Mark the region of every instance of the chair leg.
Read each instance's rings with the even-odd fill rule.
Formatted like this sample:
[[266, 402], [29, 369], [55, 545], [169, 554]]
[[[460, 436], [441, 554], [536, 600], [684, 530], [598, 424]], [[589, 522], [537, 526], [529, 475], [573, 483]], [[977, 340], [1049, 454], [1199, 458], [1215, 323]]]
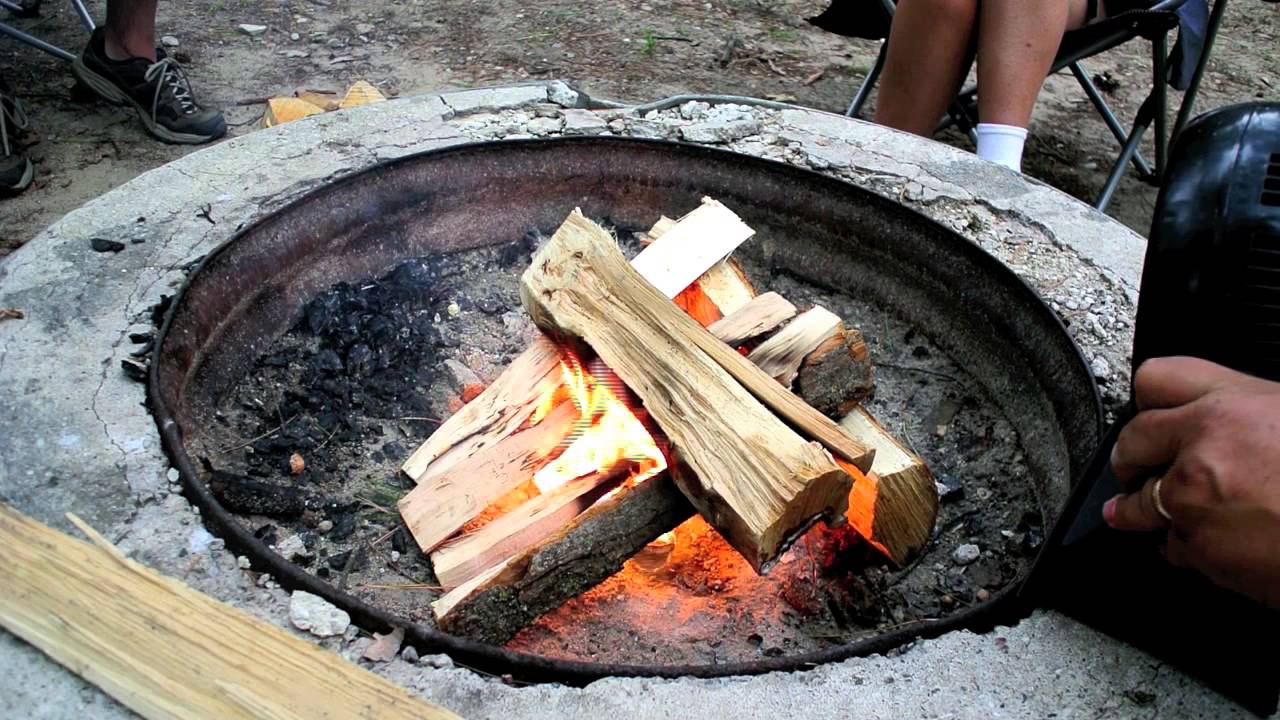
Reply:
[[1154, 116], [1155, 174], [1154, 180], [1157, 184], [1163, 181], [1167, 158], [1167, 84], [1168, 80], [1167, 65], [1167, 35], [1161, 33], [1152, 42], [1154, 60], [1153, 65], [1153, 76]]
[[89, 32], [93, 32], [96, 27], [94, 20], [84, 4], [83, 0], [70, 0], [79, 17]]
[[[1092, 80], [1079, 61], [1073, 62], [1068, 66], [1089, 99], [1095, 107], [1112, 133], [1118, 143], [1122, 146], [1127, 142], [1128, 135]], [[1154, 176], [1151, 168], [1140, 152], [1134, 152], [1132, 160], [1136, 169], [1143, 178]]]
[[1203, 49], [1197, 66], [1183, 99], [1173, 130], [1171, 138], [1176, 138], [1180, 133], [1191, 116], [1201, 81], [1214, 45], [1227, 4], [1227, 0], [1215, 0], [1206, 32]]
[[849, 117], [860, 118], [862, 109], [874, 86], [883, 70], [887, 54], [888, 39], [881, 41], [881, 47], [873, 66], [853, 97], [845, 115]]
[[1130, 132], [1121, 153], [1117, 159], [1095, 205], [1098, 210], [1105, 212], [1123, 176], [1126, 167], [1135, 153], [1145, 132], [1151, 124], [1155, 113], [1154, 105], [1155, 101], [1154, 93], [1149, 95], [1138, 111], [1133, 128]]
[[4, 23], [0, 23], [0, 34], [8, 35], [18, 41], [45, 52], [68, 62], [73, 62], [76, 58], [72, 54]]

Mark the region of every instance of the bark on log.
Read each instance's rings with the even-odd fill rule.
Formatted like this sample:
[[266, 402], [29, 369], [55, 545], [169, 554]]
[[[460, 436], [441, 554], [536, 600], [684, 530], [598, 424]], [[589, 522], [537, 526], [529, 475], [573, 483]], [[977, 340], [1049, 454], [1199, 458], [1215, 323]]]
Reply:
[[[575, 210], [536, 256], [521, 280], [523, 305], [539, 327], [562, 338], [583, 341], [626, 382], [670, 440], [674, 451], [694, 472], [676, 476], [677, 484], [698, 510], [757, 571], [764, 572], [802, 531], [822, 516], [833, 522], [843, 521], [852, 479], [819, 444], [805, 441], [751, 395], [784, 395], [828, 424], [857, 450], [851, 460], [870, 464], [871, 455], [824, 416], [812, 410], [687, 316], [628, 265], [609, 233]], [[724, 366], [735, 364], [736, 374]]]
[[828, 417], [839, 420], [873, 395], [874, 389], [874, 373], [862, 335], [857, 329], [845, 329], [842, 324], [835, 334], [805, 357], [794, 383], [794, 389], [805, 401]]
[[778, 332], [764, 341], [747, 355], [747, 359], [786, 387], [790, 388], [804, 360], [838, 332], [843, 326], [840, 318], [821, 306], [815, 306], [800, 315]]

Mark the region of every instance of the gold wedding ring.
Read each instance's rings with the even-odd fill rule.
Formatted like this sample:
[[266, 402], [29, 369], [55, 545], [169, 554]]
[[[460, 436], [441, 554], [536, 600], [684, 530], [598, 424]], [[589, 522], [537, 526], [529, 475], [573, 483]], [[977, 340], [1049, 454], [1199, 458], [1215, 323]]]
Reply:
[[1156, 479], [1151, 486], [1151, 493], [1153, 505], [1159, 514], [1168, 521], [1172, 522], [1172, 518], [1164, 506], [1161, 496], [1161, 485], [1163, 477]]

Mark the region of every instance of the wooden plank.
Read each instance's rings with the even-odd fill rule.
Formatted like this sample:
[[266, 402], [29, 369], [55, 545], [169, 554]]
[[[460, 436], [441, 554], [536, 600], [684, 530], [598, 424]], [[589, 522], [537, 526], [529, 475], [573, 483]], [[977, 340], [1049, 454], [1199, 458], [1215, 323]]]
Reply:
[[859, 534], [874, 541], [901, 566], [926, 544], [932, 532], [938, 510], [937, 486], [925, 462], [896, 439], [864, 408], [859, 407], [845, 417], [839, 424], [866, 446], [875, 448], [875, 458], [868, 478], [872, 481], [859, 490], [864, 493], [863, 504], [872, 504], [875, 510], [868, 526], [855, 527]]
[[143, 717], [152, 720], [306, 720], [358, 718], [446, 720], [459, 716], [414, 697], [406, 690], [243, 611], [217, 601], [128, 559], [88, 527], [81, 525], [98, 546], [75, 540], [0, 504], [0, 545], [6, 552], [0, 567], [0, 624]]
[[579, 415], [573, 403], [567, 400], [558, 404], [536, 425], [524, 427], [496, 444], [478, 451], [472, 458], [450, 465], [439, 472], [431, 473], [397, 503], [402, 517], [423, 552], [431, 552], [490, 505], [522, 482], [528, 481], [547, 461], [572, 428]]
[[747, 359], [786, 387], [790, 387], [806, 357], [839, 331], [844, 326], [840, 318], [821, 306], [815, 306], [797, 317], [778, 332], [763, 342], [748, 354]]
[[[534, 258], [521, 280], [521, 296], [526, 310], [539, 327], [564, 339], [582, 340], [644, 401], [647, 411], [671, 441], [673, 450], [694, 472], [675, 476], [676, 483], [697, 509], [756, 570], [764, 573], [800, 532], [822, 516], [831, 521], [843, 520], [852, 479], [820, 445], [804, 440], [747, 391], [704, 347], [713, 346], [756, 374], [742, 373], [754, 383], [787, 392], [671, 303], [628, 264], [609, 233], [575, 210]], [[857, 458], [870, 463], [869, 453], [859, 445]], [[810, 408], [810, 412], [841, 432], [836, 425]], [[664, 235], [658, 242], [671, 238], [679, 228]], [[807, 407], [792, 394], [793, 403]]]
[[639, 253], [631, 262], [632, 267], [661, 293], [670, 299], [700, 278], [708, 269], [731, 254], [734, 250], [753, 235], [754, 231], [739, 219], [737, 215], [716, 200], [704, 198], [701, 206], [688, 214]]
[[776, 292], [768, 292], [754, 298], [735, 312], [708, 326], [708, 330], [720, 340], [731, 346], [736, 346], [747, 340], [767, 334], [796, 315], [797, 308]]
[[473, 532], [461, 536], [443, 545], [430, 556], [437, 579], [445, 589], [455, 588], [491, 567], [535, 544], [567, 523], [588, 507], [606, 491], [630, 473], [630, 463], [623, 462], [607, 470], [576, 478], [548, 493], [538, 495]]

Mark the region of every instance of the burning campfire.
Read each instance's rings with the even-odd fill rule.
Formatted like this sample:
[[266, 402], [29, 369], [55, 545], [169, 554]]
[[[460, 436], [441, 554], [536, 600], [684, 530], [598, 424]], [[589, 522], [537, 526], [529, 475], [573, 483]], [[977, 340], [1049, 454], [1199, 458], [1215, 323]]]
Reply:
[[633, 557], [638, 568], [658, 569], [681, 539], [713, 535], [757, 573], [766, 574], [811, 526], [847, 527], [893, 563], [904, 563], [925, 543], [937, 512], [937, 496], [928, 468], [858, 405], [869, 387], [870, 369], [861, 336], [822, 306], [802, 312], [776, 293], [757, 294], [730, 253], [754, 233], [729, 209], [710, 199], [677, 222], [663, 219], [650, 231], [651, 243], [628, 264], [609, 233], [575, 212], [533, 260], [520, 289], [526, 309], [545, 333], [493, 383], [439, 427], [402, 467], [418, 486], [399, 502], [401, 515], [447, 593], [431, 605], [440, 627], [490, 642], [505, 642], [542, 614], [607, 580]]

